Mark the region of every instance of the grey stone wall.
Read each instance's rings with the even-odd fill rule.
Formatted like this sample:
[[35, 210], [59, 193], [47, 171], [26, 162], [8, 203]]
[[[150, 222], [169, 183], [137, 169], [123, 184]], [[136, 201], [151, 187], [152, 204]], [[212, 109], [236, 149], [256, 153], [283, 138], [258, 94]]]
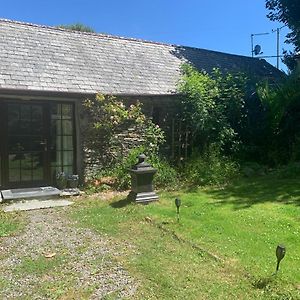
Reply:
[[[172, 150], [172, 130], [173, 132], [172, 123], [174, 126], [174, 120], [178, 119], [178, 96], [129, 96], [125, 97], [119, 97], [124, 103], [126, 105], [134, 104], [138, 101], [142, 103], [142, 111], [148, 116], [153, 118], [153, 122], [157, 124], [165, 131], [166, 137], [166, 142], [162, 148], [162, 153], [170, 157]], [[86, 134], [85, 129], [88, 121], [88, 117], [81, 103], [78, 107], [78, 116], [80, 136], [79, 143], [80, 153], [78, 153], [82, 161], [77, 165], [80, 166], [79, 174], [85, 178], [90, 178], [96, 175], [100, 171], [102, 166], [101, 159], [97, 158], [96, 154], [85, 146], [85, 138]], [[140, 144], [143, 138], [143, 137], [137, 135], [134, 130], [130, 128], [130, 129], [119, 134], [118, 137], [124, 146], [124, 151], [129, 148], [131, 149]], [[122, 153], [122, 155], [126, 155], [126, 153]]]

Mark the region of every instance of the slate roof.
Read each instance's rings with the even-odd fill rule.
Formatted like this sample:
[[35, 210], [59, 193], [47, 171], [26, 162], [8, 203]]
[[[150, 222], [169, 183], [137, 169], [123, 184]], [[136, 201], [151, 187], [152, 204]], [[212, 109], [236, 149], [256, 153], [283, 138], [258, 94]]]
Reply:
[[182, 46], [171, 45], [140, 40], [99, 34], [79, 32], [32, 24], [0, 19], [0, 89], [36, 91], [67, 92], [89, 94], [98, 92], [112, 94], [123, 94], [164, 95], [174, 93], [176, 89], [176, 85], [180, 77], [180, 65], [185, 61], [189, 61], [198, 68], [208, 71], [215, 67], [228, 71], [246, 71], [264, 77], [275, 77], [282, 76], [280, 72], [265, 61], [248, 57]]

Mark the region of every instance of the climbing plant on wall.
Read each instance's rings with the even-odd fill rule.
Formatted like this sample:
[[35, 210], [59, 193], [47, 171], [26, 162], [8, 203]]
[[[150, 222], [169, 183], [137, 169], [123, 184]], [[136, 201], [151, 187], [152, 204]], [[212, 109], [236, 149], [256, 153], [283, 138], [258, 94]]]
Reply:
[[128, 155], [131, 150], [137, 147], [143, 147], [148, 155], [158, 153], [159, 147], [164, 141], [164, 133], [159, 126], [154, 124], [151, 119], [146, 116], [142, 111], [142, 104], [138, 102], [127, 107], [122, 100], [110, 95], [105, 96], [98, 93], [94, 99], [88, 99], [84, 101], [83, 105], [88, 117], [88, 122], [86, 122], [86, 127], [84, 131], [84, 145], [86, 150], [90, 152], [93, 159], [97, 159], [98, 163], [103, 167], [107, 167], [111, 166]]

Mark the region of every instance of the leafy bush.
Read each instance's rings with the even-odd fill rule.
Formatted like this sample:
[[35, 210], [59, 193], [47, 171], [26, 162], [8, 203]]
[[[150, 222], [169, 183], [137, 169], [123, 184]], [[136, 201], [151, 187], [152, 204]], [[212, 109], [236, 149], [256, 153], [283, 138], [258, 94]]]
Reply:
[[[173, 188], [177, 186], [178, 182], [178, 173], [165, 159], [161, 159], [158, 155], [153, 154], [146, 159], [153, 167], [157, 169], [157, 172], [154, 177], [154, 183], [155, 187], [166, 188]], [[133, 165], [137, 163], [137, 158], [139, 154], [145, 152], [142, 146], [141, 147], [131, 150], [128, 156], [123, 159], [111, 172], [110, 175], [116, 178], [116, 187], [119, 189], [126, 189], [130, 188], [130, 175], [128, 171]]]
[[300, 74], [299, 72], [295, 72], [286, 78], [282, 83], [275, 86], [273, 85], [265, 84], [258, 87], [258, 94], [261, 101], [264, 106], [267, 116], [268, 134], [265, 139], [265, 147], [267, 155], [268, 163], [274, 166], [291, 162], [291, 161], [300, 159], [300, 83], [299, 85]]
[[182, 67], [183, 76], [178, 89], [182, 96], [181, 101], [182, 110], [185, 121], [191, 129], [191, 134], [193, 141], [193, 147], [201, 151], [213, 143], [218, 145], [221, 150], [226, 150], [231, 152], [237, 150], [240, 140], [238, 134], [240, 128], [244, 117], [244, 109], [247, 78], [241, 74], [222, 74], [218, 69], [214, 69], [211, 75], [204, 72], [200, 72], [191, 66], [187, 64]]
[[[145, 147], [137, 147], [139, 148], [132, 149], [129, 154], [116, 164], [113, 168], [109, 169], [105, 169], [98, 173], [94, 180], [87, 185], [86, 189], [91, 192], [99, 192], [108, 189], [109, 187], [119, 190], [125, 190], [130, 188], [131, 184], [131, 178], [128, 169], [129, 169], [138, 162], [137, 158], [140, 154], [145, 152]], [[158, 155], [153, 154], [145, 159], [149, 163], [158, 170], [154, 177], [154, 184], [155, 188], [163, 188], [172, 189], [178, 186], [178, 179], [179, 175], [176, 169], [171, 166], [165, 159], [159, 157]], [[110, 186], [107, 183], [107, 178], [110, 178], [111, 184]]]
[[157, 156], [153, 156], [149, 158], [152, 165], [154, 167], [158, 170], [154, 178], [154, 183], [156, 187], [164, 188], [170, 190], [175, 189], [179, 184], [179, 174], [177, 170], [173, 167], [170, 164], [166, 159], [160, 158]]
[[229, 158], [221, 155], [220, 150], [217, 145], [211, 145], [202, 155], [198, 152], [193, 153], [193, 154], [185, 166], [184, 170], [184, 174], [188, 184], [200, 186], [207, 185], [224, 184], [234, 177], [238, 175], [239, 171], [239, 165], [233, 161]]
[[146, 151], [146, 155], [150, 153], [158, 153], [159, 147], [164, 141], [164, 133], [159, 126], [154, 124], [151, 119], [146, 117], [142, 111], [142, 104], [138, 102], [126, 107], [122, 101], [113, 96], [106, 96], [99, 94], [93, 99], [87, 99], [84, 103], [84, 107], [88, 115], [89, 119], [85, 128], [84, 143], [85, 148], [89, 151], [92, 158], [100, 164], [98, 168], [105, 169], [110, 169], [121, 162], [123, 158], [128, 156], [129, 152], [133, 149], [141, 147]]
[[244, 177], [262, 176], [266, 174], [267, 170], [268, 169], [264, 166], [256, 162], [243, 162], [242, 164], [241, 162], [241, 167], [240, 167], [242, 175], [246, 176]]
[[292, 178], [299, 177], [300, 175], [300, 162], [292, 162], [287, 165], [277, 169], [275, 172], [277, 176], [277, 177], [282, 178]]

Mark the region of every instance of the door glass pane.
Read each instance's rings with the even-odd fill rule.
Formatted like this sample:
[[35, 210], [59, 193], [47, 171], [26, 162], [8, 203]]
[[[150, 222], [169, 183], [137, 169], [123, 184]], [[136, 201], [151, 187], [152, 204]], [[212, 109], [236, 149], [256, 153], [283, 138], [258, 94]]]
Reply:
[[41, 105], [25, 104], [8, 104], [8, 115], [9, 119], [8, 124], [8, 152], [9, 182], [20, 183], [24, 182], [43, 181], [44, 179], [44, 162], [45, 150], [43, 142], [45, 141], [44, 133], [43, 112], [43, 108]]
[[21, 173], [21, 181], [31, 181], [32, 179], [32, 171], [27, 169], [26, 170], [22, 170]]
[[31, 133], [31, 121], [29, 120], [25, 120], [21, 119], [19, 123], [19, 133], [25, 135], [30, 135]]
[[20, 115], [20, 119], [23, 120], [30, 121], [31, 119], [31, 114], [32, 106], [30, 105], [21, 105]]
[[9, 181], [12, 182], [20, 182], [20, 169], [9, 169]]
[[31, 120], [33, 121], [37, 120], [35, 121], [42, 121], [43, 115], [43, 110], [41, 106], [39, 105], [32, 105], [31, 108]]
[[42, 166], [35, 166], [37, 167], [33, 168], [33, 180], [35, 181], [39, 181], [43, 179], [43, 170]]
[[20, 168], [20, 154], [10, 154], [9, 157], [9, 169], [13, 169]]
[[32, 166], [32, 157], [30, 153], [26, 153], [24, 154], [23, 154], [22, 158], [20, 162], [21, 162], [21, 169], [24, 170], [31, 170]]

